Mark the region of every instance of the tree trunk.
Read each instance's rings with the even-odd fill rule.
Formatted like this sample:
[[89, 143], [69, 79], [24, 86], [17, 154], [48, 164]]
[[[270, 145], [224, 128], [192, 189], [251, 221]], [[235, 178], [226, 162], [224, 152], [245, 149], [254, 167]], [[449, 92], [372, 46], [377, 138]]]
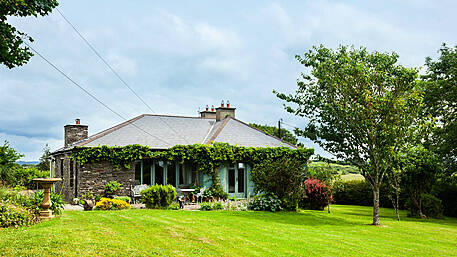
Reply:
[[379, 225], [379, 187], [377, 186], [373, 186], [373, 221], [372, 225]]

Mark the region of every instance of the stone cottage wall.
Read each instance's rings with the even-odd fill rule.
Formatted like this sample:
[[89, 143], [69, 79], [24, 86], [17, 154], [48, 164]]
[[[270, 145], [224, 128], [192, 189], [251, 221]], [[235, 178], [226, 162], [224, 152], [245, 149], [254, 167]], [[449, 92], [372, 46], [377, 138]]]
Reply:
[[131, 193], [130, 187], [134, 185], [135, 181], [134, 164], [131, 165], [130, 170], [122, 167], [116, 169], [108, 162], [102, 162], [96, 163], [86, 164], [80, 167], [78, 173], [78, 197], [90, 192], [95, 194], [104, 195], [104, 185], [110, 181], [116, 181], [123, 184], [123, 190], [118, 194], [123, 195], [130, 195]]
[[134, 165], [132, 164], [130, 169], [120, 168], [116, 169], [108, 162], [95, 163], [82, 165], [82, 166], [70, 159], [71, 153], [62, 153], [54, 156], [53, 168], [54, 177], [58, 178], [62, 178], [62, 182], [57, 182], [55, 185], [55, 192], [59, 193], [62, 192], [65, 202], [71, 202], [73, 198], [82, 196], [90, 192], [102, 195], [104, 194], [104, 185], [110, 181], [116, 181], [122, 184], [124, 189], [118, 194], [126, 195], [130, 195], [130, 189], [133, 184], [134, 186]]

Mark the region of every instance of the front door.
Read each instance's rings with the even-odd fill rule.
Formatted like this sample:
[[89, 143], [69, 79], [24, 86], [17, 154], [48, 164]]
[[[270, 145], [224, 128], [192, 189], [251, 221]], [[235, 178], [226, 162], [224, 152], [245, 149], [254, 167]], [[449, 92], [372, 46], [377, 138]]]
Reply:
[[228, 173], [228, 180], [227, 178], [228, 185], [227, 190], [228, 188], [228, 193], [230, 196], [234, 196], [238, 198], [246, 198], [246, 171], [245, 167], [243, 163], [237, 163], [239, 164], [229, 166]]

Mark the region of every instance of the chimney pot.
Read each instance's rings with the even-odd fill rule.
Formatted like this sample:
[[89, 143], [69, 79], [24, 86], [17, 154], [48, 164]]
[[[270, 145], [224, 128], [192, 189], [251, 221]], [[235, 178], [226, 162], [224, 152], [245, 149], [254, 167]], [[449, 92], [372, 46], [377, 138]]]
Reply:
[[225, 103], [224, 105], [224, 100], [222, 100], [221, 103], [221, 107], [224, 107]]
[[211, 111], [214, 112], [215, 110], [214, 105], [211, 106]]
[[80, 125], [80, 119], [75, 119], [76, 125]]
[[230, 108], [230, 103], [228, 99], [226, 103], [227, 103], [227, 108]]
[[209, 109], [209, 106], [207, 104], [206, 106], [206, 111], [210, 110]]

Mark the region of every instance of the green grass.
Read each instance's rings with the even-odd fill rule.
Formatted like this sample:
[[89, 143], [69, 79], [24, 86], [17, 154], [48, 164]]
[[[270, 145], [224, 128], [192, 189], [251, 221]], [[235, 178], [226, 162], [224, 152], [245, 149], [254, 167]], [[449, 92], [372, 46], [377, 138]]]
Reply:
[[371, 221], [371, 207], [339, 206], [331, 206], [332, 212], [304, 210], [299, 213], [289, 212], [270, 213], [266, 212], [238, 212], [216, 211], [212, 212], [153, 210], [95, 211], [89, 212], [67, 211], [59, 218], [30, 227], [15, 229], [0, 229], [0, 255], [5, 256], [113, 256], [190, 255], [261, 256], [307, 256], [311, 255], [328, 256], [448, 256], [457, 255], [457, 219], [449, 218], [440, 220], [432, 219], [423, 221], [402, 216], [403, 221], [397, 222], [391, 209], [381, 209], [381, 222], [383, 226], [377, 227], [368, 225]]

